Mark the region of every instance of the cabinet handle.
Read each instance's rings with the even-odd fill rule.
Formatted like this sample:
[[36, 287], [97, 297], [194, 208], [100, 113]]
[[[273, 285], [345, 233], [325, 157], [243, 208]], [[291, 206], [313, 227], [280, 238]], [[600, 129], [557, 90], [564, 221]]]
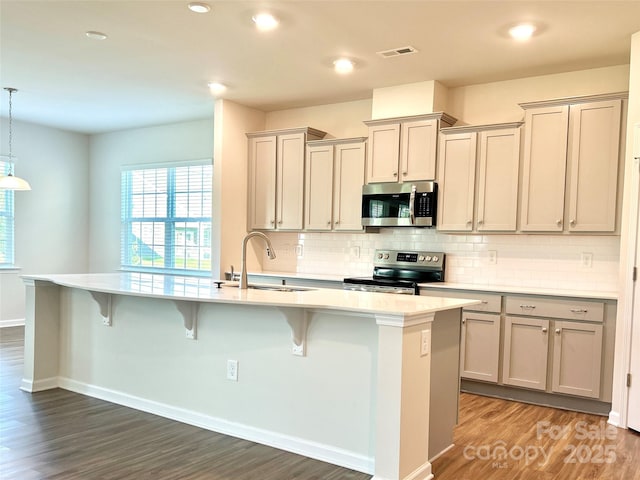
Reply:
[[270, 222], [271, 225], [274, 225], [275, 223], [274, 219], [273, 221], [272, 219]]
[[560, 327], [559, 329], [558, 327], [556, 330], [555, 328], [555, 333], [558, 335], [560, 335], [561, 331]]
[[397, 171], [396, 173], [395, 171], [393, 174], [394, 177], [397, 177], [398, 175]]
[[279, 220], [278, 223], [280, 225], [284, 222], [281, 220]]
[[484, 300], [482, 300], [481, 303], [486, 305], [486, 304], [490, 303], [488, 301]]
[[548, 331], [547, 327], [542, 327], [542, 331], [543, 333], [547, 333], [547, 329]]
[[573, 313], [581, 314], [585, 314], [589, 311], [587, 309], [577, 308], [573, 308], [569, 310]]
[[482, 225], [484, 223], [483, 220], [478, 220], [478, 225]]
[[570, 225], [573, 226], [577, 225], [576, 224], [576, 220], [574, 219], [573, 219], [570, 221]]
[[472, 224], [472, 220], [468, 220], [466, 223], [467, 225], [471, 225]]
[[536, 306], [535, 305], [531, 305], [521, 304], [520, 307], [521, 309], [526, 310], [531, 310], [536, 308]]
[[338, 219], [335, 223], [335, 225], [339, 225], [340, 223], [340, 222]]
[[466, 319], [462, 319], [462, 324], [465, 324], [466, 323]]
[[328, 221], [327, 224], [329, 227], [331, 225], [331, 221]]
[[563, 224], [562, 220], [557, 220], [556, 223], [558, 227], [562, 227], [562, 222]]
[[403, 176], [409, 175], [408, 174], [408, 172], [406, 171], [404, 171], [402, 172]]

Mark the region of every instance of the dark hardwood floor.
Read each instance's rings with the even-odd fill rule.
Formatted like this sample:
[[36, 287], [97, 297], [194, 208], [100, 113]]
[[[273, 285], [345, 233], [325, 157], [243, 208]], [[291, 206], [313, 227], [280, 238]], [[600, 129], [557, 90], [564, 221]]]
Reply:
[[[254, 443], [222, 435], [60, 389], [30, 394], [19, 390], [23, 359], [23, 327], [0, 328], [0, 480], [56, 479], [65, 480], [139, 479], [168, 480], [369, 480], [371, 476]], [[432, 464], [436, 480], [640, 480], [640, 435], [606, 426], [606, 418], [466, 394], [461, 395], [460, 425], [455, 430], [455, 446]]]

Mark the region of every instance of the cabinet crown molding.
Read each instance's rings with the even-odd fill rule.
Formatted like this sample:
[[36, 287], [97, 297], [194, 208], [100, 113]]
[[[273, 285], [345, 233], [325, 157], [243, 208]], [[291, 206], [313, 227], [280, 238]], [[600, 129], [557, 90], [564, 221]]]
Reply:
[[502, 129], [519, 128], [525, 122], [519, 121], [518, 122], [500, 123], [495, 124], [475, 125], [464, 125], [449, 127], [444, 127], [440, 129], [440, 133], [444, 134], [451, 133], [449, 134], [471, 132], [480, 131], [497, 130]]
[[307, 145], [311, 146], [334, 145], [339, 144], [362, 143], [367, 141], [367, 137], [354, 137], [350, 138], [338, 138], [315, 140], [311, 140], [307, 141]]
[[299, 127], [284, 129], [268, 130], [264, 131], [250, 132], [246, 133], [247, 138], [251, 138], [260, 137], [274, 135], [280, 135], [300, 133], [304, 133], [310, 136], [321, 138], [325, 138], [327, 132], [322, 131], [308, 126], [306, 127]]
[[438, 119], [449, 126], [454, 125], [458, 119], [444, 112], [436, 112], [432, 113], [417, 115], [376, 119], [367, 120], [363, 121], [367, 126], [388, 124], [389, 123], [400, 123], [412, 121]]
[[603, 94], [583, 96], [569, 97], [546, 100], [520, 103], [518, 105], [525, 110], [531, 108], [547, 107], [583, 103], [587, 103], [601, 101], [621, 99], [627, 99], [629, 95], [627, 90], [624, 92], [619, 92]]

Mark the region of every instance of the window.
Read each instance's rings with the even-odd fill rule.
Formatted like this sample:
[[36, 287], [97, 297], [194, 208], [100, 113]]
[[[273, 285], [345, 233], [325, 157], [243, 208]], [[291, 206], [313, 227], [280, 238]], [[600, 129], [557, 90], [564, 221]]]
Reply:
[[[14, 191], [8, 190], [0, 189], [0, 267], [14, 266]], [[10, 171], [10, 163], [4, 160], [0, 160], [0, 176], [6, 176]]]
[[195, 275], [211, 275], [211, 214], [212, 166], [210, 162], [201, 161], [161, 166], [138, 166], [123, 170], [121, 176], [122, 211], [121, 266], [126, 270]]

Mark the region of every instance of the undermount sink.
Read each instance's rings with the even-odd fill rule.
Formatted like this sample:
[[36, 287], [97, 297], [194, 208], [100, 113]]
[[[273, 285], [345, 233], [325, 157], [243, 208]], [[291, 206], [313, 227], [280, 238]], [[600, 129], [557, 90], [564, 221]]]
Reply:
[[249, 285], [248, 288], [251, 289], [264, 290], [284, 292], [294, 292], [314, 290], [315, 289], [303, 287], [298, 287], [275, 285]]
[[[314, 288], [303, 287], [284, 285], [248, 285], [247, 289], [265, 290], [269, 291], [288, 292], [295, 292], [315, 290]], [[238, 288], [240, 284], [236, 283], [214, 282], [215, 283], [225, 287], [233, 287]]]

